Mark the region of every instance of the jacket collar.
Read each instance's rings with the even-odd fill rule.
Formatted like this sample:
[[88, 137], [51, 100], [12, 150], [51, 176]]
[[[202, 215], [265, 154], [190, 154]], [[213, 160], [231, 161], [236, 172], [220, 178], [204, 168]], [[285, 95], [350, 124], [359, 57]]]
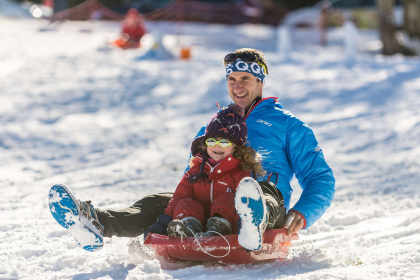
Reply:
[[245, 121], [249, 115], [250, 115], [252, 111], [260, 109], [263, 107], [272, 106], [273, 102], [276, 106], [278, 106], [282, 109], [283, 109], [282, 105], [277, 101], [277, 97], [271, 97], [265, 98], [257, 97], [251, 105], [245, 116]]
[[[238, 167], [242, 161], [242, 160], [236, 158], [231, 155], [226, 157], [223, 160], [213, 167], [207, 162], [206, 161], [205, 171], [211, 173], [216, 172], [219, 174], [227, 172]], [[197, 153], [193, 161], [194, 165], [200, 165], [202, 161], [202, 157], [201, 153]]]
[[245, 110], [245, 115], [247, 115], [250, 110], [252, 110], [253, 107], [261, 100], [262, 100], [262, 97], [258, 96], [258, 98], [257, 96], [251, 104], [249, 108]]

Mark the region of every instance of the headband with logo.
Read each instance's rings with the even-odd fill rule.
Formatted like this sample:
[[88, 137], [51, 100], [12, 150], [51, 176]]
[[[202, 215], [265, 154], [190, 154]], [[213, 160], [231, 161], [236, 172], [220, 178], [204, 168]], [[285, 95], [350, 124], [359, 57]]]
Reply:
[[265, 68], [258, 63], [257, 62], [247, 63], [238, 58], [235, 62], [226, 64], [226, 77], [227, 77], [233, 72], [246, 72], [252, 74], [264, 84], [265, 84], [265, 78], [267, 74]]

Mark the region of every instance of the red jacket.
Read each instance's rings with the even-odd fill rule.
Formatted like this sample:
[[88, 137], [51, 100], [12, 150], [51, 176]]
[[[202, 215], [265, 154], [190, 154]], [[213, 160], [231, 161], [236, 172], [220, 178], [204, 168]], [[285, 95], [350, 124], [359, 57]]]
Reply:
[[147, 33], [147, 30], [144, 25], [140, 24], [131, 25], [125, 24], [123, 24], [122, 29], [122, 33], [125, 33], [129, 35], [129, 39], [137, 43], [139, 43], [141, 38]]
[[173, 209], [180, 200], [186, 198], [191, 198], [204, 206], [204, 210], [208, 216], [211, 208], [211, 203], [221, 194], [228, 192], [236, 193], [236, 190], [239, 183], [244, 177], [251, 177], [250, 172], [244, 171], [239, 168], [241, 161], [231, 155], [226, 157], [219, 163], [213, 167], [207, 162], [204, 171], [208, 176], [209, 182], [193, 183], [192, 185], [188, 180], [188, 176], [196, 174], [199, 172], [202, 159], [201, 155], [199, 152], [193, 161], [194, 166], [185, 173], [184, 176], [176, 189], [172, 199], [169, 203], [164, 213], [165, 214], [173, 216]]

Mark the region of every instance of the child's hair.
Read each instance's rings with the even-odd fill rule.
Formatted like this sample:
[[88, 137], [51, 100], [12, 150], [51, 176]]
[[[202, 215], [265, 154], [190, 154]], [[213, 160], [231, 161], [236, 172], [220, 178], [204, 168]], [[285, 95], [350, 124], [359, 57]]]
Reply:
[[[251, 147], [247, 146], [245, 142], [242, 146], [233, 144], [234, 146], [232, 156], [238, 159], [242, 160], [239, 167], [241, 170], [251, 172], [255, 178], [263, 177], [267, 173], [263, 170], [261, 162], [263, 157]], [[202, 153], [207, 153], [207, 146], [204, 142], [200, 147]], [[193, 167], [193, 161], [195, 157], [192, 157], [189, 163], [190, 167]]]

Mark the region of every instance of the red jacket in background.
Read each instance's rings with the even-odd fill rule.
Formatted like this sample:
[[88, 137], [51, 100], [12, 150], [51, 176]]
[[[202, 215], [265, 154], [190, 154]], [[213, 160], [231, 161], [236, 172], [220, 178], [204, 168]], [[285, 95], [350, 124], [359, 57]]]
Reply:
[[241, 161], [231, 155], [224, 158], [223, 160], [213, 167], [207, 161], [205, 167], [204, 172], [209, 175], [209, 182], [189, 183], [188, 176], [199, 173], [202, 160], [202, 155], [198, 153], [193, 162], [193, 167], [188, 170], [177, 187], [173, 196], [164, 213], [173, 217], [173, 219], [181, 219], [188, 216], [195, 217], [201, 221], [204, 226], [208, 218], [217, 213], [221, 215], [230, 222], [233, 228], [236, 228], [237, 215], [234, 205], [234, 196], [238, 185], [241, 180], [246, 177], [251, 177], [250, 172], [244, 171], [239, 168]]
[[140, 23], [136, 23], [136, 22], [133, 23], [129, 21], [130, 22], [127, 22], [123, 23], [122, 28], [122, 33], [129, 35], [129, 40], [131, 40], [134, 42], [139, 43], [141, 38], [147, 33], [147, 31], [144, 25]]

